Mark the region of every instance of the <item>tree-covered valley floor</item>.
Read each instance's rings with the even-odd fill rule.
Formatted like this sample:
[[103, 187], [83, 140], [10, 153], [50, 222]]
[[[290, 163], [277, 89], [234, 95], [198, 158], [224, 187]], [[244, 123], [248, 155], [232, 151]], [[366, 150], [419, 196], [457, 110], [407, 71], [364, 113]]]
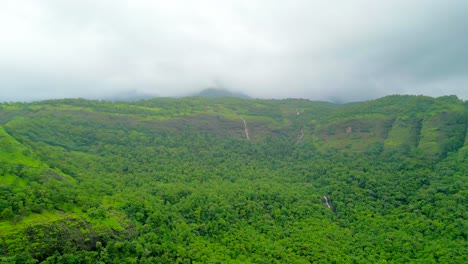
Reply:
[[26, 103], [0, 103], [0, 263], [468, 263], [467, 225], [468, 140], [467, 133], [468, 103], [453, 96], [435, 98], [420, 96], [389, 96], [377, 100], [340, 105], [304, 100], [254, 100], [231, 98], [206, 99], [197, 97], [175, 99], [161, 98], [131, 102], [115, 102], [68, 99]]

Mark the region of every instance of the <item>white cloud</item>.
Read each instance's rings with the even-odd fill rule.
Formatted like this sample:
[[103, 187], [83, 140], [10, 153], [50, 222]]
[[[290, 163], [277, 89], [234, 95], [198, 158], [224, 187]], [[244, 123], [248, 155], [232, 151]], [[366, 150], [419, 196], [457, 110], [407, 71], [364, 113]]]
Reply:
[[208, 1], [120, 1], [7, 0], [0, 4], [0, 100], [24, 100], [66, 97], [98, 97], [127, 90], [133, 90], [167, 96], [191, 93], [218, 82], [231, 89], [264, 98], [303, 97], [314, 99], [362, 100], [395, 93], [406, 93], [435, 95], [456, 94], [464, 99], [468, 98], [467, 84], [468, 60], [465, 49], [468, 44], [468, 35], [464, 26], [468, 20], [462, 12], [468, 7], [468, 2], [455, 0], [441, 1], [377, 1], [365, 0], [343, 1]]

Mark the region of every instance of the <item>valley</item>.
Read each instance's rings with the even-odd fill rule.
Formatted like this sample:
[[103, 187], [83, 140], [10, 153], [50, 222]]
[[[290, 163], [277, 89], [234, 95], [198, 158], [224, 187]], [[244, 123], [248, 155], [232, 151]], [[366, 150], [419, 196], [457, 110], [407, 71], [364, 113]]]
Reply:
[[454, 96], [437, 97], [394, 95], [360, 103], [337, 104], [300, 99], [266, 100], [227, 97], [215, 98], [190, 97], [180, 98], [157, 98], [127, 102], [74, 99], [48, 100], [29, 103], [0, 103], [0, 263], [341, 263], [463, 263], [467, 261], [468, 104]]

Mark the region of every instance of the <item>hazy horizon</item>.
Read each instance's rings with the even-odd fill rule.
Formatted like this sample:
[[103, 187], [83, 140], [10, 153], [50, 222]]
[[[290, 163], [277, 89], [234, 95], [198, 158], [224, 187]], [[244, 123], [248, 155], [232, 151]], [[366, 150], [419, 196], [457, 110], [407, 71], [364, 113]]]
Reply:
[[210, 87], [222, 88], [248, 95], [254, 98], [303, 98], [313, 100], [344, 102], [369, 100], [393, 94], [407, 94], [432, 96], [455, 95], [464, 100], [468, 100], [468, 27], [468, 17], [464, 14], [468, 7], [468, 2], [459, 0], [438, 1], [434, 0], [396, 1], [387, 2], [366, 0], [332, 2], [328, 1], [216, 1], [212, 0], [190, 1], [109, 1], [7, 0], [0, 4], [0, 101], [28, 101], [63, 98], [105, 99], [117, 96], [150, 96], [177, 97], [190, 95]]

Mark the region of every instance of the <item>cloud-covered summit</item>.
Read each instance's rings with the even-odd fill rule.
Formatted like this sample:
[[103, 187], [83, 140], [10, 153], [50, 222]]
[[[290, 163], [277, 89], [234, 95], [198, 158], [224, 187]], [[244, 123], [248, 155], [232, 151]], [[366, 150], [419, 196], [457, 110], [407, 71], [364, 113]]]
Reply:
[[104, 0], [100, 1], [20, 0], [6, 0], [0, 4], [0, 101], [71, 97], [104, 98], [111, 94], [121, 94], [127, 91], [164, 96], [183, 96], [222, 83], [223, 87], [255, 97], [268, 98], [301, 97], [317, 100], [337, 99], [347, 101], [363, 100], [390, 94], [423, 94], [437, 96], [451, 93], [468, 100], [468, 18], [463, 12], [468, 9], [468, 2], [460, 0], [373, 1], [369, 0], [337, 1], [266, 1], [217, 1], [213, 0], [187, 1]]

